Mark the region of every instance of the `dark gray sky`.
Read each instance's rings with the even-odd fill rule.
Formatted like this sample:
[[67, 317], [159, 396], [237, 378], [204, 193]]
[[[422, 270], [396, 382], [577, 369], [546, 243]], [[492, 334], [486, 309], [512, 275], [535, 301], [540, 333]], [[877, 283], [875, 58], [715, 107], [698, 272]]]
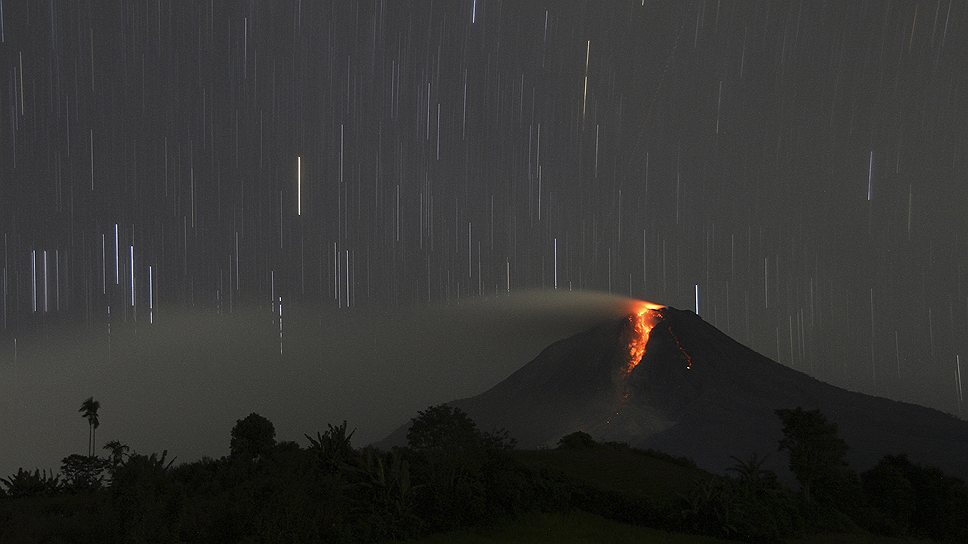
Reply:
[[[245, 307], [262, 307], [270, 334], [279, 306], [346, 318], [501, 295], [527, 288], [603, 291], [695, 310], [725, 331], [780, 362], [849, 388], [959, 411], [958, 359], [968, 353], [968, 220], [968, 69], [968, 4], [952, 1], [810, 1], [323, 1], [177, 2], [172, 0], [47, 2], [0, 0], [0, 233], [3, 237], [0, 380], [20, 371], [13, 348], [43, 350], [68, 330], [81, 330], [92, 345], [103, 345], [109, 328], [158, 326], [191, 309], [215, 322]], [[78, 391], [78, 401], [99, 391]]]

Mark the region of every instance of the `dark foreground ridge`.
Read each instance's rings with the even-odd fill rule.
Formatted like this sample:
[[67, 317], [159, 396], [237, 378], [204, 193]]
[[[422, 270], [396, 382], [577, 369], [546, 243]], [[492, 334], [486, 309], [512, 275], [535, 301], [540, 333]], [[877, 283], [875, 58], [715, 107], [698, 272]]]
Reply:
[[386, 451], [371, 447], [353, 448], [347, 422], [305, 437], [307, 445], [276, 441], [273, 423], [255, 413], [237, 421], [230, 433], [230, 455], [176, 465], [166, 453], [139, 454], [117, 439], [104, 444], [105, 457], [93, 445], [100, 404], [91, 397], [81, 407], [90, 431], [87, 455], [71, 454], [64, 458], [59, 473], [21, 470], [0, 480], [0, 544], [40, 542], [326, 542], [359, 543], [401, 541], [428, 536], [427, 542], [482, 542], [475, 535], [491, 533], [497, 541], [554, 542], [639, 542], [654, 541], [719, 542], [695, 535], [736, 539], [746, 542], [781, 542], [793, 536], [813, 535], [825, 542], [832, 533], [875, 543], [874, 535], [924, 537], [944, 542], [968, 542], [968, 490], [962, 481], [903, 456], [884, 456], [873, 469], [857, 474], [844, 459], [849, 446], [820, 411], [784, 408], [774, 410], [782, 426], [777, 444], [799, 486], [795, 491], [764, 466], [762, 456], [735, 457], [727, 475], [714, 475], [699, 468], [692, 460], [617, 442], [599, 442], [581, 430], [561, 437], [553, 449], [519, 450], [504, 430], [482, 431], [463, 410], [445, 404], [428, 407], [411, 420], [404, 446]]
[[[480, 395], [449, 403], [466, 411], [483, 429], [506, 428], [522, 447], [550, 446], [567, 433], [581, 430], [600, 440], [624, 442], [638, 448], [651, 448], [692, 458], [702, 467], [721, 473], [733, 464], [729, 456], [753, 453], [769, 455], [766, 466], [788, 476], [786, 465], [775, 452], [781, 427], [773, 411], [778, 407], [799, 406], [824, 412], [851, 446], [847, 459], [857, 470], [872, 467], [884, 455], [901, 453], [964, 478], [968, 477], [968, 423], [933, 409], [840, 389], [776, 362], [737, 342], [690, 311], [665, 308], [650, 335], [643, 360], [627, 375], [629, 340], [635, 333], [628, 319], [612, 321], [554, 343], [506, 379]], [[403, 444], [406, 434], [406, 425], [387, 438], [381, 445]]]

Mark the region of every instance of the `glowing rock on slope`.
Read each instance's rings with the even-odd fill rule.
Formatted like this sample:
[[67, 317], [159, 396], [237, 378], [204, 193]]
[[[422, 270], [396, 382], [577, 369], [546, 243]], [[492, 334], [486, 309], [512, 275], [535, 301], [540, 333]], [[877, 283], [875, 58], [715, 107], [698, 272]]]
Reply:
[[629, 314], [627, 318], [631, 326], [632, 333], [629, 340], [628, 349], [629, 358], [625, 372], [627, 376], [643, 359], [651, 331], [661, 318], [660, 311], [664, 306], [644, 301], [638, 301], [633, 313]]

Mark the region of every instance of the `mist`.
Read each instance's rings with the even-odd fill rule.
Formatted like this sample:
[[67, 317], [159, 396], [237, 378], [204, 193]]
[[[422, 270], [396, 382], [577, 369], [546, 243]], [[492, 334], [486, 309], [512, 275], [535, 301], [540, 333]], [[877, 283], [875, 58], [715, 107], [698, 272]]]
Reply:
[[406, 309], [355, 308], [343, 310], [283, 307], [281, 342], [278, 311], [267, 305], [219, 315], [210, 310], [175, 310], [159, 313], [154, 324], [115, 324], [109, 336], [106, 326], [65, 328], [18, 340], [15, 354], [11, 344], [0, 355], [0, 435], [5, 446], [0, 449], [0, 475], [10, 474], [18, 468], [57, 470], [63, 456], [86, 452], [89, 426], [77, 411], [84, 399], [93, 395], [101, 404], [96, 447], [117, 439], [140, 453], [167, 451], [181, 461], [228, 454], [231, 426], [252, 411], [272, 420], [279, 440], [305, 441], [303, 435], [325, 430], [327, 424], [348, 420], [356, 446], [379, 440], [426, 406], [480, 393], [508, 376], [549, 344], [607, 319], [627, 313], [635, 301], [594, 292], [530, 291], [445, 305], [427, 305]]

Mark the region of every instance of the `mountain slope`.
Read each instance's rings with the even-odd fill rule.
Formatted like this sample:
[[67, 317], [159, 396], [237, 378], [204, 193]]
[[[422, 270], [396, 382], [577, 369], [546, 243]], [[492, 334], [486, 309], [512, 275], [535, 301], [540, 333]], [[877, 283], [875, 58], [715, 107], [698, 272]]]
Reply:
[[[850, 446], [849, 459], [854, 468], [865, 470], [885, 454], [906, 453], [916, 462], [929, 463], [964, 478], [968, 476], [968, 423], [928, 408], [844, 390], [822, 382], [773, 361], [740, 344], [693, 313], [672, 308], [646, 310], [651, 319], [644, 335], [633, 314], [621, 321], [610, 322], [555, 343], [503, 381], [481, 395], [449, 403], [466, 411], [484, 430], [503, 427], [525, 448], [554, 445], [561, 436], [580, 429], [599, 439], [626, 442], [635, 447], [652, 448], [693, 458], [701, 467], [721, 472], [734, 463], [729, 456], [743, 457], [751, 453], [770, 454], [768, 465], [784, 474], [786, 457], [775, 453], [782, 428], [773, 410], [792, 407], [817, 408], [839, 425], [841, 435]], [[384, 445], [404, 442], [406, 427], [390, 436]], [[647, 342], [639, 363], [634, 347], [636, 340]]]

